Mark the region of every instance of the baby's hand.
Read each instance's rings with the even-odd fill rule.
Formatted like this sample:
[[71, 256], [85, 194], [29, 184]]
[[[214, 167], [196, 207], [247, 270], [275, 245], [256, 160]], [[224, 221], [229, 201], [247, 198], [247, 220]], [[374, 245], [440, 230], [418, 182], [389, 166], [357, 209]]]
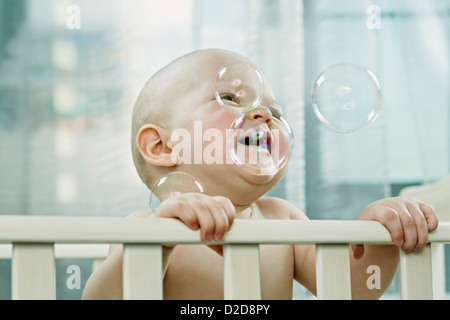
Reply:
[[231, 226], [234, 220], [235, 214], [235, 208], [229, 199], [221, 196], [216, 196], [212, 197], [201, 193], [186, 193], [166, 200], [155, 210], [154, 217], [176, 218], [180, 220], [190, 228], [194, 230], [200, 229], [201, 241], [209, 241], [213, 238], [218, 241], [222, 240], [226, 232]]
[[[397, 246], [401, 246], [404, 252], [415, 251], [421, 251], [426, 245], [428, 241], [428, 233], [436, 229], [438, 225], [438, 220], [433, 207], [425, 203], [412, 198], [400, 197], [396, 197], [376, 201], [365, 208], [358, 218], [358, 220], [371, 220], [378, 221], [388, 229], [391, 235], [392, 240]], [[361, 251], [357, 256], [364, 254]], [[361, 250], [361, 246], [359, 246], [358, 250]]]

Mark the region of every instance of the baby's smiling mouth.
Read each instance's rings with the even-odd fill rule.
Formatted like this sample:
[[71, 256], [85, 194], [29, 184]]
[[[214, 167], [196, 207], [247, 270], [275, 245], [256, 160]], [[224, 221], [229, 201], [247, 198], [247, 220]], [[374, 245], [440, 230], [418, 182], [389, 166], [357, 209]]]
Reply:
[[272, 138], [270, 131], [263, 129], [252, 129], [248, 131], [247, 131], [243, 138], [242, 136], [238, 141], [240, 143], [247, 146], [255, 146], [259, 148], [262, 148], [266, 150], [270, 153], [271, 153]]

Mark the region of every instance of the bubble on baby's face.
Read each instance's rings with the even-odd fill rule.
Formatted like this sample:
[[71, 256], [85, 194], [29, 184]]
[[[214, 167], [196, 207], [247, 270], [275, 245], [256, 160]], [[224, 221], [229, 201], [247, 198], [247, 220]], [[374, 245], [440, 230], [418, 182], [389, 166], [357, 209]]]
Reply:
[[288, 123], [281, 113], [271, 108], [260, 106], [250, 111], [241, 115], [232, 123], [230, 132], [234, 136], [227, 141], [233, 141], [229, 146], [230, 156], [234, 163], [247, 172], [253, 175], [259, 176], [266, 175], [271, 176], [277, 173], [288, 161], [291, 155], [293, 148], [294, 142], [292, 131]]
[[345, 133], [353, 132], [362, 128], [375, 119], [379, 110], [381, 99], [381, 91], [379, 83], [376, 77], [368, 70], [364, 67], [354, 64], [336, 64], [326, 69], [319, 75], [315, 81], [311, 91], [312, 107], [319, 120], [324, 123], [327, 127], [336, 132]]
[[231, 63], [220, 70], [216, 78], [215, 83], [214, 92], [216, 99], [220, 105], [236, 113], [247, 112], [259, 105], [264, 93], [264, 83], [262, 75], [256, 66], [255, 66], [250, 63], [240, 61]]
[[160, 203], [172, 197], [178, 196], [185, 193], [204, 193], [203, 187], [201, 185], [195, 178], [188, 174], [183, 172], [172, 172], [163, 177], [156, 182], [154, 184], [151, 190], [150, 198], [149, 200], [150, 208], [154, 209], [158, 207]]
[[273, 176], [289, 161], [293, 148], [293, 136], [292, 131], [287, 121], [277, 110], [262, 105], [265, 88], [264, 78], [258, 68], [251, 63], [239, 61], [231, 63], [220, 70], [216, 78], [214, 89], [215, 98], [221, 106], [238, 115], [229, 128], [227, 140], [230, 157], [236, 165], [250, 174], [260, 176], [264, 175]]

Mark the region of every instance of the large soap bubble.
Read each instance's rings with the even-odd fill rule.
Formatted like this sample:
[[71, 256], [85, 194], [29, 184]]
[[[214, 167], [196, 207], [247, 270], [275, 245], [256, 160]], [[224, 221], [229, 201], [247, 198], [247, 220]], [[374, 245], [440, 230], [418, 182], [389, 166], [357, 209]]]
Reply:
[[220, 70], [216, 77], [214, 91], [215, 96], [220, 105], [236, 113], [246, 112], [256, 107], [260, 103], [264, 93], [264, 83], [262, 75], [256, 66], [246, 62], [239, 61], [231, 63]]
[[293, 136], [291, 128], [285, 118], [275, 108], [263, 106], [263, 101], [265, 86], [263, 75], [256, 66], [248, 62], [239, 61], [231, 63], [220, 70], [215, 80], [214, 93], [217, 101], [223, 107], [237, 115], [230, 127], [230, 132], [232, 136], [228, 145], [230, 156], [236, 165], [253, 175], [263, 175], [274, 176], [288, 161], [293, 149]]
[[262, 106], [258, 107], [236, 118], [231, 127], [233, 135], [232, 144], [228, 146], [231, 157], [235, 164], [244, 170], [254, 175], [266, 175], [270, 176], [276, 174], [288, 161], [293, 150], [294, 140], [292, 131], [286, 119], [275, 109]]
[[343, 63], [331, 66], [324, 70], [316, 79], [311, 91], [312, 107], [316, 115], [327, 127], [336, 132], [345, 133], [353, 132], [362, 128], [375, 119], [379, 110], [381, 101], [381, 91], [379, 83], [373, 73], [364, 67], [354, 64]]
[[201, 185], [195, 178], [190, 175], [186, 173], [177, 171], [168, 174], [155, 182], [151, 190], [149, 202], [150, 208], [155, 209], [160, 205], [160, 203], [172, 197], [178, 196], [185, 193], [205, 193]]

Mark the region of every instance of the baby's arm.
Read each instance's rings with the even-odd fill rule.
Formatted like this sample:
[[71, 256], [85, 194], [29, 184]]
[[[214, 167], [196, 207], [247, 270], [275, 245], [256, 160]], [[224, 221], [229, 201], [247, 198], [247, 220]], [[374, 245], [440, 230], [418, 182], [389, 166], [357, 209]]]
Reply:
[[[371, 204], [364, 209], [359, 216], [357, 220], [369, 220], [378, 221], [387, 228], [395, 245], [352, 245], [352, 294], [353, 299], [371, 299], [378, 298], [387, 288], [391, 282], [397, 270], [399, 258], [399, 246], [405, 252], [420, 251], [425, 247], [428, 241], [428, 234], [437, 228], [438, 224], [438, 220], [434, 210], [430, 205], [412, 198], [396, 197], [377, 201]], [[366, 272], [369, 265], [376, 265], [380, 268], [381, 282], [381, 290], [368, 290], [366, 282], [368, 276]]]
[[[211, 197], [203, 194], [189, 193], [165, 200], [153, 213], [151, 210], [140, 211], [132, 214], [127, 217], [136, 218], [158, 217], [161, 218], [173, 218], [178, 219], [185, 223], [188, 227], [194, 230], [201, 229], [201, 240], [208, 241], [213, 238], [216, 240], [222, 240], [226, 232], [231, 226], [234, 220], [235, 210], [230, 200], [224, 197]], [[122, 299], [123, 295], [122, 276], [122, 245], [117, 244], [110, 246], [109, 254], [106, 260], [91, 276], [86, 284], [83, 294], [83, 299]], [[163, 245], [163, 270], [166, 271], [174, 246]], [[208, 246], [221, 254], [221, 246], [215, 245]]]
[[[366, 207], [359, 216], [357, 220], [371, 220], [380, 222], [389, 230], [392, 240], [396, 245], [351, 245], [351, 286], [353, 299], [377, 299], [388, 287], [396, 273], [399, 259], [399, 246], [404, 252], [421, 251], [428, 241], [428, 233], [437, 228], [438, 220], [432, 207], [422, 202], [409, 198], [396, 197], [384, 199], [373, 203]], [[294, 249], [295, 255], [295, 279], [301, 283], [314, 294], [316, 293], [315, 252], [315, 246], [295, 245]], [[367, 268], [371, 265], [376, 265], [380, 268], [381, 276], [381, 290], [370, 290], [367, 286]], [[308, 219], [296, 207], [291, 206], [291, 219]]]

